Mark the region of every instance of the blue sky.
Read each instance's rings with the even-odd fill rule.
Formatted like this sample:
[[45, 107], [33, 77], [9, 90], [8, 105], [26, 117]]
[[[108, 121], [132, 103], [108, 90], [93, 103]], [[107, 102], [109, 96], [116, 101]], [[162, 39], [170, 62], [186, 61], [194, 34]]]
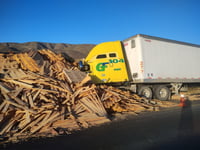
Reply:
[[200, 45], [200, 0], [0, 0], [0, 42], [30, 42], [32, 41], [58, 43], [85, 44], [97, 44], [102, 42], [119, 40], [123, 40], [136, 34], [144, 34], [166, 38], [181, 41], [192, 43]]

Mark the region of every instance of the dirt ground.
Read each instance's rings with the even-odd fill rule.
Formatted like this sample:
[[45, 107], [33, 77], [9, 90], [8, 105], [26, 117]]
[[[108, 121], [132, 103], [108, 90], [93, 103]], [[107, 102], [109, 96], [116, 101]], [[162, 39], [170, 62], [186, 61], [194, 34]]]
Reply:
[[180, 95], [174, 95], [173, 95], [171, 99], [173, 100], [171, 101], [176, 100], [180, 100], [180, 96], [182, 93], [188, 100], [193, 101], [200, 100], [200, 87], [189, 87], [188, 91], [186, 92], [180, 92]]

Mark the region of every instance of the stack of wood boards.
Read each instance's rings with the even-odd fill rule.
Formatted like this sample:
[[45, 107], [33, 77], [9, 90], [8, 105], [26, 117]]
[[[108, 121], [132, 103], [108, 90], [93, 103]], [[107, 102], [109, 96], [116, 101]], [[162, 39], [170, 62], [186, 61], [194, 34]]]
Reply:
[[1, 60], [0, 69], [0, 137], [6, 137], [10, 140], [13, 140], [35, 136], [52, 136], [60, 134], [69, 134], [75, 131], [108, 122], [110, 122], [109, 115], [110, 113], [131, 111], [137, 113], [146, 110], [157, 110], [158, 106], [154, 103], [129, 92], [120, 90], [111, 86], [101, 85], [97, 86], [93, 84], [85, 83], [88, 81], [88, 77], [81, 82], [75, 83], [69, 80], [66, 70], [77, 70], [77, 66], [72, 63], [67, 62], [63, 57], [48, 50], [42, 50], [33, 52], [16, 54], [0, 54], [0, 62]]

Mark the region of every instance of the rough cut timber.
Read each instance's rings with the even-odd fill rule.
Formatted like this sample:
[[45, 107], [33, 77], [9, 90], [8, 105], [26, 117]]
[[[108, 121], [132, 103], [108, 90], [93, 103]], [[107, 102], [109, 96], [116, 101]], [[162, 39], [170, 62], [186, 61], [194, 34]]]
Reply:
[[94, 126], [111, 121], [108, 117], [110, 113], [123, 112], [131, 111], [137, 113], [147, 110], [153, 111], [154, 110], [158, 110], [158, 106], [156, 101], [152, 102], [138, 96], [127, 91], [120, 90], [111, 86], [101, 85], [97, 86], [86, 82], [89, 80], [88, 76], [84, 77], [79, 77], [72, 74], [72, 72], [76, 72], [77, 68], [74, 64], [68, 62], [62, 57], [48, 50], [42, 50], [33, 52], [17, 54], [0, 54], [0, 80], [0, 137], [6, 137], [10, 140], [18, 139], [27, 137], [52, 135], [52, 136], [60, 134], [69, 134], [76, 130], [80, 130], [92, 126]]
[[63, 73], [64, 73], [67, 79], [70, 83], [78, 83], [82, 81], [83, 81], [84, 77], [85, 79], [87, 75], [85, 74], [87, 73], [82, 72], [79, 70], [71, 70], [63, 69]]

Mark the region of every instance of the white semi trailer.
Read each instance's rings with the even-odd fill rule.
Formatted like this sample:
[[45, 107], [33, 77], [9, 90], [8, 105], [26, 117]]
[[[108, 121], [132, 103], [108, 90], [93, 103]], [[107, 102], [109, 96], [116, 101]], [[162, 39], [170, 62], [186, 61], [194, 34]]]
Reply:
[[107, 42], [98, 45], [92, 49], [84, 61], [81, 62], [80, 68], [85, 71], [89, 72], [90, 76], [91, 76], [94, 83], [114, 84], [114, 83], [131, 89], [135, 92], [148, 98], [157, 98], [161, 100], [166, 100], [171, 96], [171, 92], [178, 93], [181, 87], [189, 84], [200, 83], [200, 45], [191, 44], [183, 42], [150, 36], [146, 35], [138, 34], [123, 41]]

